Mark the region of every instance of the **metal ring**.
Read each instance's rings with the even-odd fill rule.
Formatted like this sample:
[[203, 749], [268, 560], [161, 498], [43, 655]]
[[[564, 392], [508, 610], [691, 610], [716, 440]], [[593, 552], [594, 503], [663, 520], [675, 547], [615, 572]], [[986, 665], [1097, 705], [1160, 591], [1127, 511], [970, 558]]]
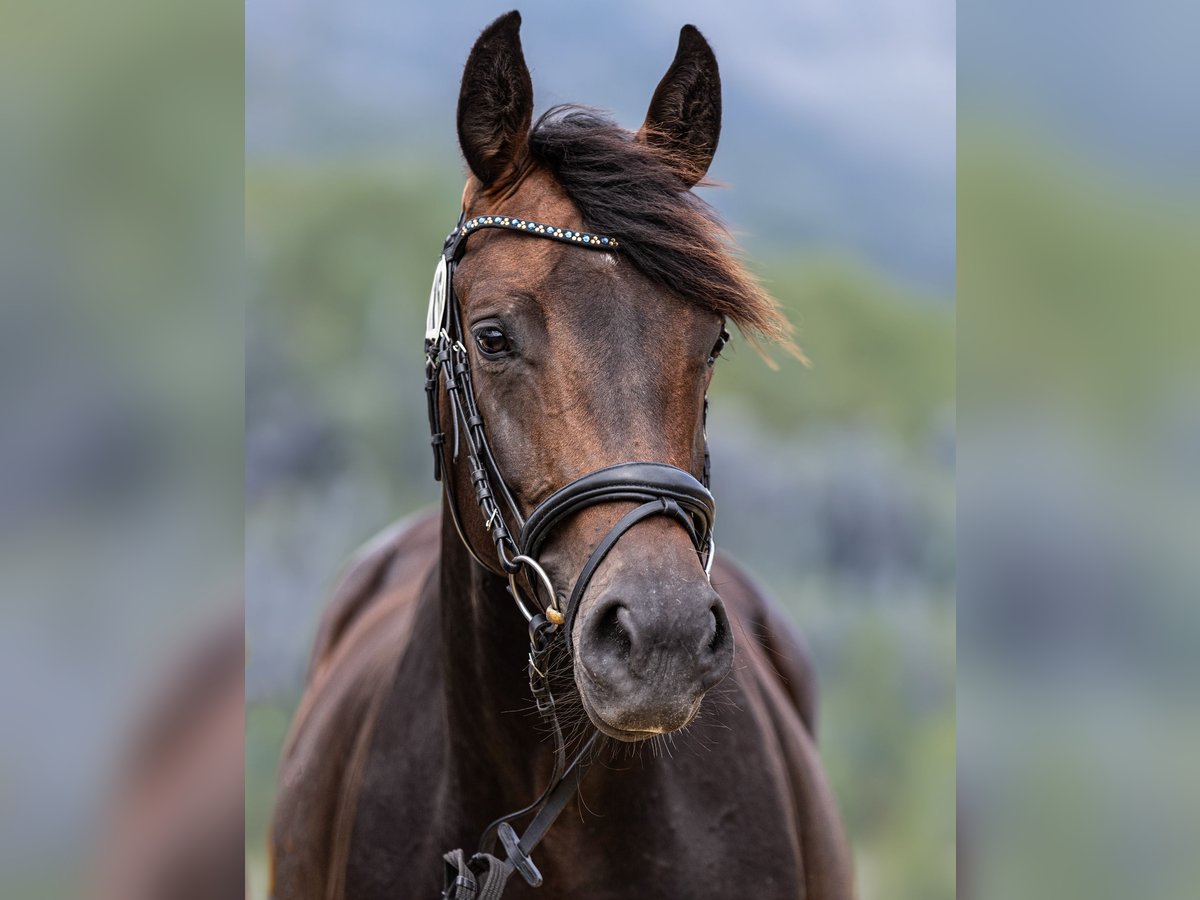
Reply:
[[509, 574], [509, 591], [526, 621], [531, 623], [533, 615], [525, 605], [520, 596], [520, 592], [515, 583], [515, 574]]
[[[545, 609], [547, 620], [556, 625], [563, 625], [563, 616], [558, 607], [557, 596], [553, 585], [548, 575], [536, 560], [529, 556], [523, 554], [513, 557], [512, 562], [516, 564], [522, 564], [534, 570], [538, 576], [542, 584], [546, 589], [549, 602]], [[510, 583], [515, 590], [515, 573], [509, 575]]]

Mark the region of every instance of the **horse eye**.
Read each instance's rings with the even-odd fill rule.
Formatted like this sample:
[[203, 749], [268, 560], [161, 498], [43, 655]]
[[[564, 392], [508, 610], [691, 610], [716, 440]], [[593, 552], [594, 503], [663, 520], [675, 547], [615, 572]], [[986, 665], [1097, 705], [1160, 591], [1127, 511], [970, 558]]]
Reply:
[[707, 365], [712, 367], [730, 339], [730, 334], [723, 326], [721, 332], [709, 355]]
[[510, 349], [508, 338], [502, 329], [494, 325], [487, 325], [476, 330], [474, 334], [477, 345], [481, 353], [487, 358], [496, 358], [504, 356]]

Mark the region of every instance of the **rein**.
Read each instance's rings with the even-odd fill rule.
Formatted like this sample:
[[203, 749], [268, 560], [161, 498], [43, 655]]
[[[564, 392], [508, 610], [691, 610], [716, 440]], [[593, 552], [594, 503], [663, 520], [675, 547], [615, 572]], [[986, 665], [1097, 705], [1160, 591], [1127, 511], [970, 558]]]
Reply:
[[[703, 483], [682, 469], [657, 462], [631, 461], [592, 471], [556, 490], [524, 518], [492, 454], [474, 393], [459, 300], [452, 285], [455, 270], [466, 251], [466, 238], [482, 228], [498, 228], [606, 252], [619, 249], [618, 239], [509, 216], [479, 216], [467, 219], [464, 213], [445, 242], [435, 270], [427, 315], [425, 339], [425, 384], [436, 480], [442, 481], [456, 531], [473, 559], [485, 569], [508, 577], [508, 590], [529, 627], [528, 676], [538, 711], [552, 726], [555, 747], [553, 774], [544, 792], [529, 806], [501, 817], [484, 830], [479, 851], [468, 859], [462, 849], [447, 852], [444, 900], [498, 900], [514, 870], [533, 887], [541, 886], [543, 877], [529, 856], [578, 789], [600, 732], [594, 732], [569, 763], [547, 674], [550, 653], [560, 639], [571, 654], [573, 622], [590, 580], [619, 539], [641, 520], [662, 515], [682, 524], [709, 574], [713, 562], [715, 503], [709, 489], [709, 454], [705, 445]], [[575, 582], [564, 609], [537, 556], [557, 527], [586, 507], [612, 502], [634, 502], [639, 504], [620, 519], [596, 545]], [[463, 525], [453, 477], [442, 477], [464, 455], [476, 499], [495, 550], [495, 560], [486, 560], [470, 543]], [[441, 425], [439, 387], [445, 390], [450, 410], [450, 434]], [[509, 821], [532, 813], [533, 819], [519, 838]], [[505, 851], [504, 861], [492, 854], [497, 838]], [[531, 588], [527, 595], [517, 580], [523, 573]]]

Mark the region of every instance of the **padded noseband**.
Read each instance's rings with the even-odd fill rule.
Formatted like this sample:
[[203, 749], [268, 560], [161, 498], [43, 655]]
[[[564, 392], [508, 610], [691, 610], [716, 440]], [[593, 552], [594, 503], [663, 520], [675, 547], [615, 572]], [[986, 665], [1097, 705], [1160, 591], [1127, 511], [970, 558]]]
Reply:
[[664, 515], [682, 524], [699, 554], [707, 550], [715, 514], [715, 503], [709, 490], [689, 473], [671, 465], [649, 462], [630, 462], [607, 467], [582, 476], [555, 492], [533, 510], [520, 533], [518, 543], [524, 554], [536, 558], [551, 533], [569, 517], [588, 507], [610, 502], [634, 502], [640, 504], [620, 519], [593, 550], [575, 582], [564, 615], [564, 629], [568, 648], [572, 648], [573, 622], [584, 593], [598, 567], [619, 539], [637, 523], [653, 516]]

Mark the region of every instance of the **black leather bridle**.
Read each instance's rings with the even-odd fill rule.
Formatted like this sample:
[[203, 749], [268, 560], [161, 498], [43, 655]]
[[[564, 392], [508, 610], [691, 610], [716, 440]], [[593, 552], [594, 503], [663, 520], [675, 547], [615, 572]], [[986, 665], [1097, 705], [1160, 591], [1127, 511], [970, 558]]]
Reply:
[[[576, 791], [597, 736], [595, 732], [569, 764], [546, 674], [549, 654], [560, 635], [572, 653], [572, 628], [581, 600], [593, 575], [617, 541], [639, 521], [662, 515], [683, 525], [708, 574], [713, 563], [715, 503], [708, 488], [709, 456], [705, 445], [703, 482], [678, 467], [657, 462], [631, 461], [593, 471], [556, 490], [524, 517], [493, 457], [475, 397], [459, 300], [454, 289], [454, 271], [466, 251], [466, 237], [482, 228], [498, 228], [609, 253], [619, 249], [618, 239], [508, 216], [480, 216], [468, 219], [463, 215], [445, 242], [435, 272], [427, 316], [425, 343], [425, 383], [436, 479], [442, 481], [455, 528], [471, 556], [486, 569], [508, 577], [510, 592], [530, 629], [529, 679], [538, 709], [552, 724], [555, 740], [555, 768], [550, 784], [534, 804], [496, 821], [484, 832], [480, 851], [468, 860], [460, 849], [447, 854], [446, 899], [498, 897], [512, 871], [518, 871], [534, 887], [543, 881], [529, 854]], [[576, 580], [564, 608], [537, 557], [556, 528], [582, 509], [611, 502], [637, 503], [595, 546]], [[472, 546], [464, 529], [453, 477], [445, 473], [464, 456], [483, 520], [495, 547], [495, 560], [486, 559]], [[520, 839], [506, 820], [533, 812], [535, 817]], [[449, 436], [441, 423], [439, 386], [445, 390], [452, 422]], [[505, 862], [491, 855], [497, 836], [508, 854]], [[517, 576], [523, 574], [530, 580], [529, 604]], [[730, 336], [724, 327], [710, 364]], [[538, 602], [539, 587], [546, 601]]]

